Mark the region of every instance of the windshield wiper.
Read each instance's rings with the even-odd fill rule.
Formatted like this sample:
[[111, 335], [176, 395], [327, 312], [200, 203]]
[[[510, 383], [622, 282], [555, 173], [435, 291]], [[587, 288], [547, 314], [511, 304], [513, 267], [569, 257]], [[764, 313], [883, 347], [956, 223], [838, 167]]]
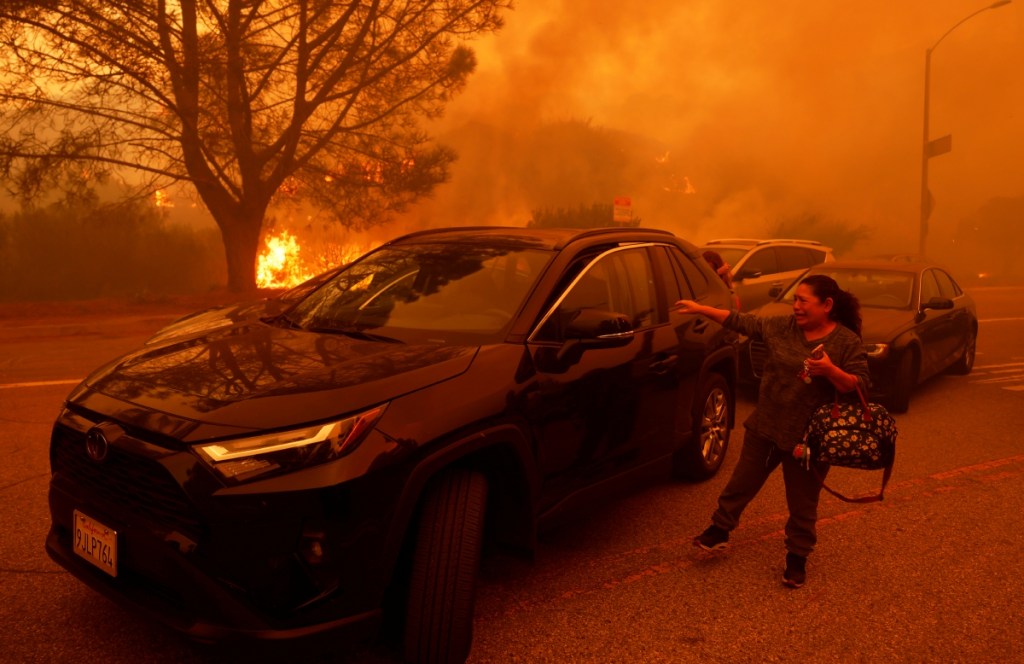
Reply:
[[344, 328], [324, 326], [313, 327], [305, 328], [307, 331], [317, 333], [340, 334], [352, 338], [362, 340], [401, 344], [406, 343], [395, 338], [368, 332], [353, 328]]
[[291, 329], [303, 330], [302, 326], [290, 318], [286, 312], [277, 315], [260, 317], [260, 321], [272, 325], [279, 325]]

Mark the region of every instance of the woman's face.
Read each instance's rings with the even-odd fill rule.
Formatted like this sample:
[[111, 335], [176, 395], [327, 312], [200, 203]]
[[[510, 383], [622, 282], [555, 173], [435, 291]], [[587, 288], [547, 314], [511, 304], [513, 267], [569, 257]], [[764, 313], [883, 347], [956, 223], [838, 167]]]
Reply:
[[833, 304], [831, 298], [822, 301], [815, 295], [811, 287], [805, 284], [801, 284], [797, 288], [794, 295], [793, 312], [798, 326], [804, 329], [814, 329], [827, 322]]

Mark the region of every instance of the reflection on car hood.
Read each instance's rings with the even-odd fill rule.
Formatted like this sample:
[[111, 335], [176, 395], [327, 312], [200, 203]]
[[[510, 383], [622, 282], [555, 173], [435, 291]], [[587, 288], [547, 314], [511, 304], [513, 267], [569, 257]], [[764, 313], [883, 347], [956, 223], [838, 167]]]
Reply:
[[[870, 307], [861, 307], [862, 321], [862, 339], [865, 344], [884, 343], [890, 343], [896, 336], [904, 331], [913, 324], [915, 315], [913, 311], [909, 310], [891, 309]], [[760, 316], [784, 316], [792, 313], [792, 307], [789, 303], [773, 302], [750, 312]]]
[[248, 321], [254, 321], [262, 316], [276, 314], [281, 307], [277, 301], [264, 299], [255, 301], [215, 307], [187, 315], [162, 328], [146, 341], [147, 345], [159, 344], [169, 340], [187, 337]]
[[[217, 328], [205, 334], [195, 334], [161, 343], [151, 343], [93, 373], [85, 382], [91, 390], [76, 393], [72, 400], [110, 415], [111, 403], [96, 396], [95, 392], [135, 406], [117, 410], [132, 411], [140, 426], [154, 418], [148, 411], [158, 411], [174, 418], [248, 429], [284, 427], [333, 417], [374, 405], [455, 376], [468, 369], [477, 347], [430, 344], [401, 344], [353, 339], [345, 336], [286, 329], [255, 321]], [[91, 393], [93, 402], [104, 402], [102, 409], [89, 404]]]

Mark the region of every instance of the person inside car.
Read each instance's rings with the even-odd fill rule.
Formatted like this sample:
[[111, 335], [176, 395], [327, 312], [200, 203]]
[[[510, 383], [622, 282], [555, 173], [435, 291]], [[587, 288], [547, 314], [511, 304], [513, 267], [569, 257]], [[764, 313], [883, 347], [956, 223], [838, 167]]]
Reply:
[[739, 299], [735, 292], [730, 271], [731, 267], [727, 264], [723, 258], [718, 252], [711, 250], [705, 250], [702, 254], [703, 257], [715, 271], [729, 289], [735, 307], [738, 311], [740, 307]]

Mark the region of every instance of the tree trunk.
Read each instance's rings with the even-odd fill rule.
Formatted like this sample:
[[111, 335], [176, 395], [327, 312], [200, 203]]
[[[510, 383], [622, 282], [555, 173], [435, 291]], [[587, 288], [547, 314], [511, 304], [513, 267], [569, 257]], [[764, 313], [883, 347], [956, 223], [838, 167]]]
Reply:
[[262, 217], [255, 221], [250, 219], [218, 220], [224, 244], [228, 279], [228, 289], [235, 293], [253, 293], [256, 289], [255, 271], [262, 224]]

